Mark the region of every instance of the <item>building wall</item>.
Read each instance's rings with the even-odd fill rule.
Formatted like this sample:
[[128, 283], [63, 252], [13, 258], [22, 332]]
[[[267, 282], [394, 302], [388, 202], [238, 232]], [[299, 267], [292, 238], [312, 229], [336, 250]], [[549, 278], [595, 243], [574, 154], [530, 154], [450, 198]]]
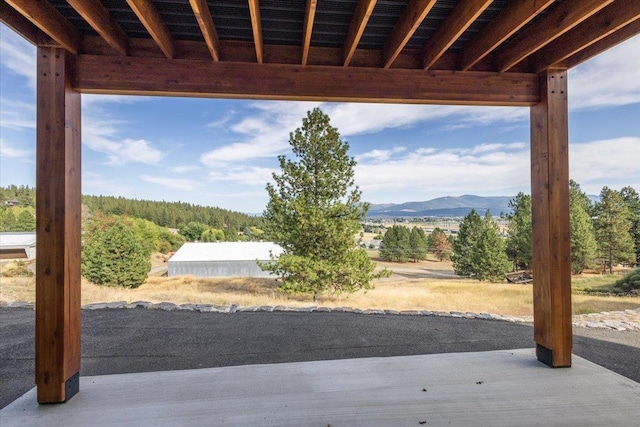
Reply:
[[168, 261], [168, 276], [192, 275], [198, 277], [271, 277], [270, 273], [260, 269], [255, 260], [249, 261]]

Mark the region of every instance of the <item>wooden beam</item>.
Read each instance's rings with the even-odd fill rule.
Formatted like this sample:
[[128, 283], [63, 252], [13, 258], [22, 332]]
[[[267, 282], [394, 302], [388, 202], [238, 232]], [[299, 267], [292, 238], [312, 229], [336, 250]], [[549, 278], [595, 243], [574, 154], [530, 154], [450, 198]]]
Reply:
[[498, 59], [499, 71], [504, 72], [541, 48], [576, 26], [606, 6], [613, 2], [613, 0], [582, 0], [580, 1], [567, 1], [560, 4], [516, 37], [501, 53]]
[[195, 16], [198, 22], [206, 44], [213, 60], [218, 62], [219, 58], [220, 46], [216, 29], [208, 6], [205, 0], [189, 0]]
[[437, 0], [411, 0], [393, 29], [387, 40], [385, 42], [383, 48], [383, 68], [389, 68], [396, 59], [407, 43], [435, 4]]
[[50, 38], [42, 31], [30, 21], [12, 7], [7, 4], [4, 0], [0, 0], [0, 22], [2, 22], [25, 39], [35, 45], [46, 43], [50, 44]]
[[429, 103], [471, 105], [531, 105], [539, 100], [537, 74], [433, 71], [350, 67], [341, 68], [322, 66], [216, 62], [200, 60], [167, 60], [162, 58], [104, 57], [89, 55], [79, 55], [76, 62], [75, 81], [74, 87], [81, 92], [112, 94], [135, 94], [256, 99], [319, 100], [329, 101]]
[[617, 0], [570, 31], [552, 42], [536, 53], [532, 62], [537, 72], [547, 69], [617, 31], [628, 24], [640, 19], [640, 0]]
[[460, 0], [458, 3], [439, 27], [431, 38], [427, 42], [423, 50], [423, 62], [425, 70], [431, 68], [435, 63], [493, 1], [494, 0]]
[[567, 71], [551, 69], [540, 74], [540, 102], [531, 108], [531, 164], [533, 272], [534, 336], [537, 347], [537, 356], [540, 361], [552, 367], [571, 367], [572, 332], [571, 277], [569, 222], [568, 116], [567, 95]]
[[79, 46], [82, 38], [78, 30], [59, 12], [49, 2], [42, 0], [6, 0], [6, 2], [61, 46], [74, 54], [78, 53]]
[[640, 34], [640, 20], [636, 20], [604, 38], [566, 59], [557, 65], [567, 68], [571, 68], [576, 66], [627, 40]]
[[301, 64], [306, 66], [308, 59], [312, 34], [313, 27], [317, 5], [317, 0], [307, 0], [303, 30], [302, 57]]
[[263, 40], [262, 33], [260, 12], [259, 5], [259, 0], [248, 0], [249, 7], [253, 32], [256, 55], [256, 59], [258, 63], [263, 63]]
[[359, 0], [353, 17], [351, 23], [344, 46], [343, 63], [344, 67], [348, 66], [353, 56], [375, 6], [378, 0]]
[[174, 57], [175, 53], [174, 43], [171, 35], [166, 25], [163, 21], [161, 16], [154, 6], [151, 0], [126, 0], [129, 5], [140, 21], [144, 26], [166, 57], [170, 59]]
[[39, 47], [37, 51], [37, 120], [36, 189], [37, 216], [36, 221], [37, 248], [36, 269], [36, 320], [35, 343], [37, 396], [40, 403], [54, 403], [67, 401], [77, 392], [80, 365], [81, 305], [80, 293], [81, 289], [80, 262], [81, 244], [81, 103], [80, 94], [71, 88], [71, 55], [61, 48]]
[[483, 27], [482, 31], [465, 46], [460, 56], [460, 66], [461, 70], [466, 71], [470, 69], [476, 64], [510, 37], [556, 0], [511, 0], [497, 16]]
[[128, 55], [129, 46], [128, 37], [112, 16], [101, 2], [97, 0], [67, 0], [70, 6], [74, 8], [83, 18], [107, 43], [121, 54]]

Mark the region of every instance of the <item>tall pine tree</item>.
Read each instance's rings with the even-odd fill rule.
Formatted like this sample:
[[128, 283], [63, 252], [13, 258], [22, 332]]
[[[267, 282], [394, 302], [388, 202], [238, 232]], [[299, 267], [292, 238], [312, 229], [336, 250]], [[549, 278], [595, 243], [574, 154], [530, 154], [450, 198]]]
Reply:
[[474, 251], [476, 243], [484, 227], [482, 219], [474, 209], [462, 220], [459, 226], [459, 233], [452, 246], [452, 254], [451, 258], [454, 270], [457, 275], [465, 276], [469, 276], [475, 273], [472, 263], [472, 255]]
[[613, 265], [623, 262], [630, 263], [635, 263], [636, 259], [634, 244], [631, 234], [631, 225], [629, 211], [620, 193], [605, 186], [600, 193], [600, 202], [597, 203], [594, 209], [596, 215], [595, 226], [596, 238], [605, 269], [608, 268], [611, 274], [613, 271]]
[[315, 300], [320, 294], [350, 292], [371, 288], [371, 280], [386, 273], [374, 273], [375, 265], [369, 258], [365, 250], [359, 247], [360, 222], [365, 216], [368, 205], [361, 202], [361, 193], [354, 183], [354, 172], [355, 160], [347, 155], [349, 145], [342, 141], [336, 128], [332, 127], [328, 116], [317, 108], [308, 113], [300, 128], [291, 133], [289, 141], [297, 160], [288, 160], [283, 156], [279, 156], [281, 174], [273, 174], [275, 185], [267, 184], [267, 191], [270, 198], [264, 213], [265, 230], [272, 239], [283, 247], [284, 252], [270, 263], [262, 264], [262, 268], [279, 276], [283, 282], [279, 289], [289, 293], [312, 294]]
[[592, 209], [591, 202], [575, 181], [570, 180], [570, 228], [571, 250], [571, 268], [573, 274], [579, 274], [586, 268], [594, 268], [597, 254], [597, 245], [595, 239], [594, 225], [588, 212]]
[[628, 186], [621, 189], [620, 194], [629, 211], [629, 219], [631, 223], [631, 229], [630, 231], [634, 244], [636, 256], [636, 264], [640, 266], [640, 196], [634, 188]]
[[530, 269], [532, 264], [532, 217], [531, 196], [520, 192], [514, 199], [510, 200], [509, 205], [512, 211], [506, 217], [508, 221], [507, 254], [512, 261], [516, 269]]

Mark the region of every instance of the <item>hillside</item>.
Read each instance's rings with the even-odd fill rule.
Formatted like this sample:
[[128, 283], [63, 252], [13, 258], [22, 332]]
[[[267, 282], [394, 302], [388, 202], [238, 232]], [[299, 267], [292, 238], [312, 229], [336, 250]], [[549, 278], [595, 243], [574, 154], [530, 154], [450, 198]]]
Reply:
[[451, 196], [436, 198], [431, 200], [419, 202], [408, 202], [400, 204], [372, 204], [367, 215], [368, 218], [419, 217], [462, 217], [466, 215], [474, 208], [481, 216], [489, 209], [494, 216], [499, 216], [502, 212], [506, 213], [510, 211], [508, 204], [513, 197], [508, 196], [486, 197], [471, 195], [464, 195], [455, 197]]

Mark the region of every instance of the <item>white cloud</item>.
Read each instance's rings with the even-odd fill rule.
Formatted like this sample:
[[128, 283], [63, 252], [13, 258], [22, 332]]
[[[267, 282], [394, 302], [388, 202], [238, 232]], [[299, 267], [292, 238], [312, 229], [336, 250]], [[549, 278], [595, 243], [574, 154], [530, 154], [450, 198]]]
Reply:
[[143, 139], [136, 140], [128, 138], [120, 140], [116, 137], [118, 130], [117, 125], [123, 123], [117, 120], [101, 119], [92, 116], [85, 118], [82, 128], [82, 136], [83, 144], [92, 150], [106, 154], [108, 158], [108, 164], [113, 165], [120, 165], [131, 163], [158, 164], [165, 157], [164, 153], [152, 147], [150, 142]]
[[27, 80], [29, 87], [35, 89], [36, 84], [36, 59], [35, 54], [36, 50], [34, 46], [3, 24], [0, 24], [0, 44], [2, 48], [0, 51], [0, 63], [14, 73], [23, 77]]
[[30, 150], [25, 150], [17, 148], [14, 148], [8, 145], [5, 141], [0, 138], [0, 155], [4, 157], [13, 158], [35, 158], [35, 153]]
[[582, 64], [570, 71], [568, 82], [569, 107], [572, 109], [595, 108], [624, 105], [640, 102], [640, 36], [636, 36]]
[[640, 188], [640, 136], [635, 137], [625, 137], [579, 143], [571, 143], [570, 148], [570, 165], [571, 175], [574, 180], [581, 184], [583, 190], [598, 194], [603, 185], [613, 186], [617, 183], [624, 185], [629, 185]]
[[31, 103], [12, 99], [0, 98], [0, 127], [17, 130], [30, 129], [36, 129], [35, 105]]
[[201, 183], [197, 181], [189, 179], [180, 179], [165, 177], [160, 177], [145, 175], [143, 175], [139, 178], [147, 182], [160, 185], [169, 188], [184, 191], [194, 191], [201, 187]]
[[201, 169], [201, 167], [196, 165], [184, 165], [180, 166], [175, 166], [170, 168], [171, 173], [181, 174], [194, 171]]
[[224, 181], [234, 182], [234, 183], [251, 186], [259, 186], [264, 187], [266, 183], [272, 181], [272, 174], [275, 169], [253, 166], [241, 168], [236, 167], [223, 169], [218, 169], [209, 173], [209, 180], [213, 182]]
[[355, 156], [355, 160], [358, 162], [363, 161], [382, 162], [386, 161], [395, 154], [400, 153], [406, 151], [406, 147], [395, 147], [388, 150], [377, 149]]

